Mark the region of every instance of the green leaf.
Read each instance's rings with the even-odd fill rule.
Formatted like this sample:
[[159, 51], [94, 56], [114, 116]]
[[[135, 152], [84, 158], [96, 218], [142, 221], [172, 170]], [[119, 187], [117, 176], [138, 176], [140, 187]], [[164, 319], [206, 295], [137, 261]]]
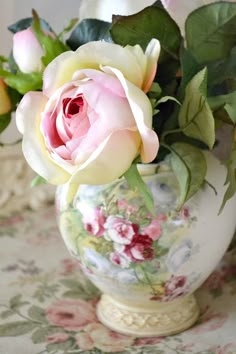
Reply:
[[171, 57], [178, 61], [178, 55], [181, 39], [180, 31], [177, 25], [166, 11], [158, 7], [148, 7], [137, 14], [125, 17], [117, 16], [113, 16], [113, 24], [110, 31], [113, 41], [123, 46], [128, 45], [134, 45], [139, 44], [145, 51], [145, 49], [152, 38], [156, 38], [160, 41], [161, 47], [161, 52], [160, 63]]
[[5, 70], [0, 69], [0, 75], [5, 78], [4, 79], [7, 85], [14, 89], [16, 89], [19, 93], [23, 95], [29, 91], [36, 90], [40, 90], [42, 87], [42, 73], [35, 73], [27, 74], [19, 72], [15, 74], [9, 72], [3, 71]]
[[9, 124], [11, 120], [11, 114], [10, 112], [2, 115], [0, 115], [0, 133], [1, 133], [6, 129]]
[[142, 195], [147, 208], [153, 215], [154, 213], [154, 203], [152, 195], [148, 187], [144, 181], [143, 180], [138, 171], [136, 163], [133, 163], [130, 167], [128, 171], [124, 174], [124, 176], [130, 188], [134, 190], [138, 190], [141, 194]]
[[31, 336], [32, 341], [34, 344], [43, 343], [46, 341], [46, 337], [53, 334], [60, 332], [61, 332], [61, 329], [57, 327], [43, 327], [45, 328], [40, 328], [35, 331]]
[[185, 135], [192, 138], [199, 140], [206, 144], [210, 149], [213, 147], [215, 140], [215, 124], [213, 115], [206, 98], [207, 84], [207, 72], [205, 68], [196, 75], [194, 77], [187, 86], [186, 88], [184, 101], [181, 107], [179, 114], [179, 125]]
[[186, 86], [197, 73], [202, 69], [202, 65], [199, 64], [193, 56], [190, 51], [183, 46], [182, 47], [180, 53], [181, 65], [182, 77], [181, 84], [181, 88], [182, 92], [184, 90]]
[[55, 37], [49, 34], [45, 34], [45, 32], [42, 27], [41, 24], [40, 20], [36, 12], [34, 10], [32, 11], [33, 15], [32, 29], [38, 40], [45, 52], [45, 54], [41, 59], [44, 65], [46, 66], [56, 57], [60, 54], [68, 50], [69, 49], [59, 38], [55, 36]]
[[181, 104], [175, 97], [169, 96], [165, 96], [163, 97], [157, 101], [157, 106], [162, 103], [166, 103], [168, 101], [172, 101], [178, 104], [178, 105], [182, 105]]
[[170, 160], [171, 166], [179, 184], [180, 193], [178, 201], [178, 209], [195, 194], [199, 190], [203, 183], [206, 175], [207, 170], [207, 166], [206, 162], [205, 157], [201, 150], [188, 144], [182, 143], [176, 143], [171, 146], [171, 151]]
[[45, 323], [47, 323], [47, 319], [46, 318], [44, 309], [41, 308], [37, 306], [33, 305], [33, 306], [29, 308], [28, 313], [29, 317], [33, 319], [34, 320]]
[[58, 36], [58, 38], [62, 39], [62, 38], [66, 33], [71, 31], [78, 21], [78, 18], [72, 18], [69, 23]]
[[31, 182], [31, 187], [33, 187], [43, 184], [48, 182], [42, 177], [38, 175], [38, 176], [35, 177]]
[[230, 119], [235, 126], [236, 122], [236, 91], [226, 95], [222, 95], [211, 97], [208, 98], [208, 102], [210, 106], [213, 111], [217, 110], [223, 107], [226, 111], [227, 112]]
[[220, 209], [219, 213], [221, 213], [224, 207], [228, 200], [232, 198], [236, 191], [236, 144], [235, 142], [232, 150], [231, 155], [229, 159], [225, 164], [227, 169], [227, 174], [225, 184], [226, 185], [228, 186], [223, 199]]
[[216, 61], [213, 62], [208, 64], [208, 80], [209, 86], [220, 84], [226, 80], [229, 81], [229, 80], [236, 81], [236, 47], [234, 47], [231, 51], [229, 55], [225, 59]]
[[109, 30], [111, 26], [111, 23], [94, 19], [83, 19], [78, 25], [72, 32], [68, 40], [67, 41], [67, 45], [73, 50], [75, 50], [80, 46], [88, 42], [102, 40], [111, 41], [110, 35], [109, 34]]
[[18, 336], [26, 334], [32, 331], [36, 326], [36, 324], [26, 321], [15, 321], [17, 322], [7, 323], [3, 325], [0, 325], [0, 337], [5, 337]]
[[[26, 29], [32, 25], [33, 18], [31, 17], [27, 18], [25, 18], [20, 20], [13, 24], [9, 26], [8, 25], [8, 30], [15, 34], [16, 33], [18, 32]], [[52, 30], [50, 26], [45, 20], [41, 19], [40, 20], [40, 24], [43, 30], [47, 31], [52, 32]]]
[[187, 47], [199, 63], [207, 63], [211, 61], [223, 59], [228, 56], [231, 50], [236, 45], [236, 4], [222, 1], [202, 7], [191, 13], [186, 21], [186, 35]]

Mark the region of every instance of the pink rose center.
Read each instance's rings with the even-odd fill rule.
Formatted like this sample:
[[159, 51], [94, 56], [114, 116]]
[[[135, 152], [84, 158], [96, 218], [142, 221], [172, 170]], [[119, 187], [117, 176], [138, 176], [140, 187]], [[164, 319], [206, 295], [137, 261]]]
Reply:
[[78, 114], [80, 111], [82, 107], [83, 110], [84, 102], [82, 95], [78, 95], [77, 97], [73, 99], [67, 98], [63, 99], [63, 111], [64, 115], [68, 118], [70, 118], [74, 115]]

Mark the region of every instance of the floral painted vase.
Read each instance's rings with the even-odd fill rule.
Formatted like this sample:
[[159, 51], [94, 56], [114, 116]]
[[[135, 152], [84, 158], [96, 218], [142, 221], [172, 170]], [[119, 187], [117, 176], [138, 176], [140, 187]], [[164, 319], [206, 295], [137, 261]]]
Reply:
[[211, 273], [224, 254], [232, 238], [236, 223], [236, 198], [230, 200], [219, 215], [219, 211], [225, 189], [225, 168], [213, 157], [209, 155], [207, 181], [200, 191], [185, 204], [179, 211], [176, 207], [178, 200], [178, 183], [168, 166], [140, 165], [140, 172], [152, 192], [155, 204], [155, 215], [151, 214], [145, 206], [142, 195], [130, 189], [124, 179], [119, 179], [108, 185], [81, 185], [71, 204], [66, 203], [67, 186], [58, 187], [56, 201], [59, 226], [63, 238], [70, 252], [78, 259], [85, 274], [101, 291], [102, 295], [97, 307], [98, 318], [106, 325], [117, 332], [143, 337], [150, 336], [168, 335], [183, 331], [195, 323], [200, 312], [193, 293]]

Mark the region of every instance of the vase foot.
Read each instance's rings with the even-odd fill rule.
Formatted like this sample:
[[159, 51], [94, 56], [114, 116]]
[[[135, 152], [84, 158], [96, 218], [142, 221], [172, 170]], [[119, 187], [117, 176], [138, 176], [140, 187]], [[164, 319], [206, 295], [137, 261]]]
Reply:
[[161, 303], [153, 302], [146, 305], [133, 306], [132, 304], [122, 303], [105, 294], [103, 294], [97, 306], [97, 314], [100, 321], [109, 328], [120, 333], [128, 335], [133, 335], [137, 337], [141, 337], [164, 336], [176, 334], [185, 330], [192, 326], [196, 321], [199, 315], [199, 307], [193, 294], [167, 303]]

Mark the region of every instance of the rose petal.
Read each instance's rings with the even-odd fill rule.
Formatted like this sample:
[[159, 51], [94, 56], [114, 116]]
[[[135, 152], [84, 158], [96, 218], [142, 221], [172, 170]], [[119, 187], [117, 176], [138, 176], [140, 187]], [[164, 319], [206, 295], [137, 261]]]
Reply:
[[156, 133], [152, 129], [152, 109], [151, 104], [147, 96], [138, 88], [130, 82], [126, 80], [121, 72], [116, 69], [107, 66], [104, 70], [114, 73], [121, 83], [124, 89], [132, 111], [135, 120], [140, 134], [142, 139], [141, 156], [142, 162], [147, 163], [153, 161], [157, 154], [159, 146], [159, 141]]
[[100, 41], [89, 42], [81, 46], [74, 52], [71, 51], [63, 53], [53, 60], [47, 67], [44, 72], [44, 82], [43, 91], [47, 96], [51, 96], [55, 90], [72, 79], [73, 74], [78, 70], [87, 68], [98, 69], [102, 66], [111, 66], [121, 70], [126, 78], [137, 86], [142, 88], [143, 80], [143, 74], [139, 64], [130, 50], [114, 43], [108, 43]]
[[41, 92], [30, 92], [25, 94], [18, 107], [16, 113], [16, 123], [19, 130], [23, 135], [22, 149], [25, 157], [28, 163], [35, 172], [52, 184], [60, 184], [64, 183], [69, 179], [70, 175], [52, 161], [48, 155], [42, 135], [40, 131], [41, 113], [45, 106], [47, 99]]
[[101, 144], [99, 146], [86, 162], [77, 169], [68, 182], [66, 191], [68, 204], [72, 200], [77, 189], [80, 184], [87, 184], [96, 185], [109, 183], [123, 175], [126, 172], [137, 155], [140, 143], [140, 138], [138, 133], [127, 130], [118, 130], [112, 134]]

